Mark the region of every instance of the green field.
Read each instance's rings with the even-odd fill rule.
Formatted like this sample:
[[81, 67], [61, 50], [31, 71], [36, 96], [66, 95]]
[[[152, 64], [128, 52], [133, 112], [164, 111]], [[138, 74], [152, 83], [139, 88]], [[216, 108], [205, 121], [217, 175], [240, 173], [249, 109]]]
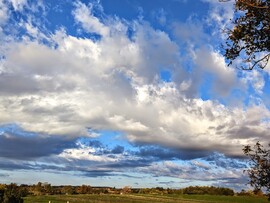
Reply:
[[24, 199], [24, 203], [50, 203], [65, 203], [69, 202], [70, 203], [144, 203], [148, 202], [171, 203], [220, 203], [218, 202], [225, 203], [268, 203], [267, 198], [261, 197], [232, 196], [225, 196], [203, 195], [145, 195], [137, 194], [117, 195], [113, 195], [106, 194], [102, 195], [59, 195], [37, 196], [29, 196]]

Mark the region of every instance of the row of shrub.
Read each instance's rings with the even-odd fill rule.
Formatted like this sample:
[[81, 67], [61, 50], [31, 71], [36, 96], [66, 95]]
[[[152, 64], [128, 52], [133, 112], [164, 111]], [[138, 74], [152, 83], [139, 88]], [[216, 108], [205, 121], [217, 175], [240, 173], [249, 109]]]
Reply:
[[232, 189], [228, 188], [208, 186], [191, 186], [183, 189], [183, 194], [200, 194], [217, 195], [221, 195], [232, 196], [234, 195], [234, 191]]
[[0, 185], [0, 203], [23, 203], [23, 194], [21, 192], [20, 187], [15, 184], [11, 184], [7, 185]]

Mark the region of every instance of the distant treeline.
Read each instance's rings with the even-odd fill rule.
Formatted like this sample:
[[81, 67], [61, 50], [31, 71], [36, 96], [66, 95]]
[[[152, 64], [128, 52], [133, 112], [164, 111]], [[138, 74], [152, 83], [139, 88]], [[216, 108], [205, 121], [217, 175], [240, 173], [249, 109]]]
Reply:
[[0, 184], [0, 203], [4, 196], [4, 195], [11, 191], [16, 193], [22, 197], [29, 195], [43, 195], [66, 194], [70, 195], [75, 194], [108, 194], [106, 193], [117, 194], [137, 193], [146, 194], [199, 194], [220, 195], [234, 195], [234, 191], [228, 188], [216, 187], [210, 186], [212, 187], [202, 186], [191, 186], [186, 188], [180, 189], [173, 189], [160, 187], [150, 188], [132, 188], [128, 186], [122, 188], [106, 187], [94, 187], [89, 185], [73, 186], [69, 185], [57, 186], [53, 186], [48, 183], [43, 183], [39, 182], [39, 183], [31, 185], [27, 185], [23, 184], [19, 186], [15, 184], [6, 185], [4, 184]]
[[249, 195], [253, 194], [258, 195], [260, 194], [263, 195], [261, 191], [257, 191], [256, 193], [243, 191], [235, 194], [233, 190], [229, 188], [218, 187], [210, 186], [192, 186], [181, 189], [175, 189], [159, 187], [151, 188], [132, 188], [128, 186], [122, 188], [104, 187], [94, 187], [89, 185], [73, 186], [69, 185], [57, 186], [53, 186], [48, 183], [43, 183], [39, 182], [39, 183], [31, 185], [27, 185], [23, 184], [19, 186], [15, 184], [11, 184], [7, 185], [5, 184], [0, 184], [0, 203], [22, 203], [25, 196], [30, 195], [36, 195], [34, 196], [43, 195], [58, 195], [93, 194], [127, 194], [131, 193], [148, 194], [186, 194], [191, 195], [196, 194], [205, 195], [203, 194], [212, 195], [224, 195], [228, 196], [239, 195]]
[[183, 189], [183, 194], [200, 194], [217, 195], [221, 195], [232, 196], [234, 195], [234, 191], [231, 189], [230, 188], [216, 187], [210, 186], [212, 187], [204, 186], [191, 186]]

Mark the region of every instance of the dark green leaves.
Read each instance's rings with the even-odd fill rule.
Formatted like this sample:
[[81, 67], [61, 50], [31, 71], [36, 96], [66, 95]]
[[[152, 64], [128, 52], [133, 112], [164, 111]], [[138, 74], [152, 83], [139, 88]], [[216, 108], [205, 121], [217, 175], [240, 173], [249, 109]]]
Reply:
[[237, 16], [234, 21], [234, 29], [227, 31], [228, 36], [225, 47], [225, 56], [228, 60], [230, 65], [233, 61], [239, 57], [242, 59], [241, 68], [250, 70], [254, 68], [254, 67], [265, 68], [269, 60], [270, 56], [270, 0], [235, 0], [235, 16]]
[[[249, 163], [250, 167], [246, 172], [248, 173], [250, 180], [250, 182], [249, 182], [251, 186], [255, 187], [255, 189], [259, 189], [264, 188], [268, 191], [270, 191], [270, 149], [267, 149], [263, 147], [260, 143], [261, 142], [257, 142], [253, 147], [249, 146], [250, 145], [244, 146], [243, 151], [245, 155], [249, 157]], [[270, 148], [270, 143], [269, 146]]]

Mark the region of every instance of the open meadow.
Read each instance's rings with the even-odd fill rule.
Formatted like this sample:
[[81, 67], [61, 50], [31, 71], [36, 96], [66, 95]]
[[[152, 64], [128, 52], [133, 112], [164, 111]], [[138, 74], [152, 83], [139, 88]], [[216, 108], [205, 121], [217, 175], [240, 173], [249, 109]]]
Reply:
[[267, 198], [263, 197], [258, 197], [236, 196], [226, 196], [204, 195], [164, 195], [132, 194], [122, 195], [108, 194], [100, 195], [94, 194], [92, 195], [57, 195], [35, 196], [29, 196], [24, 198], [24, 203], [68, 203], [127, 203], [145, 203], [149, 202], [170, 203], [268, 203]]

